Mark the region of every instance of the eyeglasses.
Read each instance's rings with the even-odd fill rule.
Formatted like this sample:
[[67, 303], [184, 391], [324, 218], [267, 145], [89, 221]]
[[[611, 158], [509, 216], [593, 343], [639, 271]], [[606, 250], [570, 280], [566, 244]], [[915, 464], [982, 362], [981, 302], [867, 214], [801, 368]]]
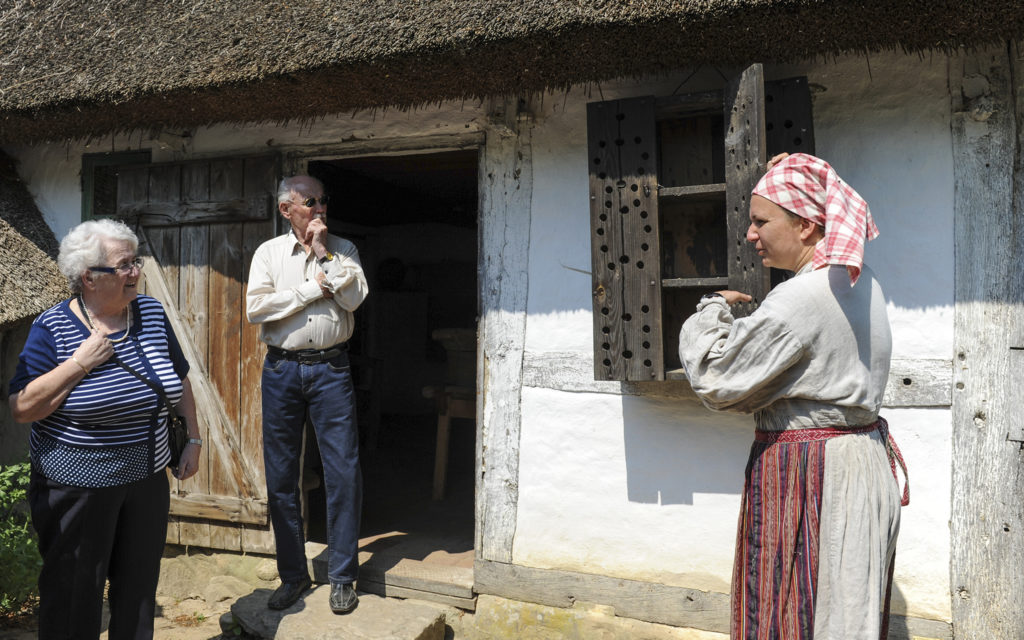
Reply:
[[145, 261], [143, 257], [136, 257], [136, 258], [115, 267], [89, 267], [90, 271], [113, 274], [126, 275], [130, 273], [133, 269], [141, 271]]
[[297, 204], [301, 204], [309, 208], [313, 207], [318, 203], [324, 206], [327, 206], [329, 201], [329, 196], [325, 194], [318, 200], [313, 197], [309, 197], [297, 203], [293, 201], [292, 202]]

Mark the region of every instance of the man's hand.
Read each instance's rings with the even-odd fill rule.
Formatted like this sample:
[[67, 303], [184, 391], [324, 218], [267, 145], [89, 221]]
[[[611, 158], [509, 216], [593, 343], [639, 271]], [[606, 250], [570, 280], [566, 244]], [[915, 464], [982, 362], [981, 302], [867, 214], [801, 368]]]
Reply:
[[316, 273], [316, 280], [318, 284], [321, 288], [323, 297], [326, 299], [333, 299], [333, 290], [326, 286], [324, 283], [326, 279], [326, 275], [323, 271]]
[[314, 217], [307, 226], [303, 243], [310, 247], [317, 257], [321, 257], [327, 253], [326, 242], [328, 231], [326, 223], [319, 217]]
[[735, 304], [738, 302], [749, 302], [753, 299], [751, 295], [732, 290], [721, 290], [716, 292], [721, 295], [730, 306]]

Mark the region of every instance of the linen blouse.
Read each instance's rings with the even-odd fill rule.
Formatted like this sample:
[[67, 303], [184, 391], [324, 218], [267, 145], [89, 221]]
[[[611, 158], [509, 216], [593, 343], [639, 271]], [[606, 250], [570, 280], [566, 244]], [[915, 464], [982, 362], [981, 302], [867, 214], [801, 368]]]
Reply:
[[[168, 412], [164, 402], [150, 387], [127, 372], [112, 358], [96, 367], [75, 386], [60, 407], [48, 416], [33, 423], [30, 436], [30, 454], [33, 465], [47, 478], [66, 485], [85, 487], [117, 486], [143, 479], [167, 466], [170, 456], [167, 441]], [[114, 343], [116, 358], [162, 387], [173, 404], [180, 401], [189, 367], [160, 301], [140, 294], [132, 303], [132, 325], [128, 330], [128, 339]], [[37, 377], [50, 371], [71, 357], [92, 331], [70, 310], [70, 300], [65, 300], [44, 312], [33, 322], [14, 377], [9, 386], [9, 394], [17, 393]], [[124, 334], [112, 334], [111, 338], [116, 340]]]
[[871, 270], [865, 265], [860, 279], [852, 286], [845, 266], [835, 266], [814, 270], [808, 265], [795, 276], [774, 288], [755, 312], [744, 318], [734, 318], [723, 298], [702, 299], [697, 311], [685, 321], [680, 331], [679, 356], [693, 389], [708, 408], [755, 414], [756, 427], [765, 431], [822, 427], [848, 427], [869, 425], [878, 417], [890, 368], [891, 336], [883, 290]]

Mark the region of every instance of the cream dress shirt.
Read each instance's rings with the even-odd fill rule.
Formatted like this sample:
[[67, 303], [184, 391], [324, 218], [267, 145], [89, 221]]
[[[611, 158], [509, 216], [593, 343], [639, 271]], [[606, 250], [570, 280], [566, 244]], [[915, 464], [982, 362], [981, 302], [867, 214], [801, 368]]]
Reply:
[[[313, 252], [308, 253], [290, 230], [285, 234], [264, 242], [254, 253], [250, 269], [246, 299], [247, 318], [252, 323], [261, 325], [261, 340], [269, 345], [289, 350], [310, 349], [325, 349], [349, 339], [354, 329], [353, 312], [368, 295], [368, 285], [354, 244], [334, 235], [327, 235], [326, 246], [334, 259], [321, 265]], [[333, 290], [333, 298], [325, 299], [315, 277], [320, 270], [326, 274], [325, 285]]]

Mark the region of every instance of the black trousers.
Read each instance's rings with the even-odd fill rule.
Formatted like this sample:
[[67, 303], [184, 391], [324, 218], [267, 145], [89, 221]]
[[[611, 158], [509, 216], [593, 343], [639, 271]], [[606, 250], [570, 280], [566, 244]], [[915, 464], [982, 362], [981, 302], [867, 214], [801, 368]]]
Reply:
[[37, 531], [43, 566], [40, 576], [39, 640], [97, 639], [101, 632], [103, 592], [106, 580], [110, 582], [108, 597], [110, 611], [109, 640], [148, 640], [153, 638], [155, 595], [166, 536], [169, 505], [169, 488], [166, 472], [161, 471], [143, 480], [127, 485], [103, 488], [80, 488], [55, 483], [33, 470], [29, 492], [33, 526]]

